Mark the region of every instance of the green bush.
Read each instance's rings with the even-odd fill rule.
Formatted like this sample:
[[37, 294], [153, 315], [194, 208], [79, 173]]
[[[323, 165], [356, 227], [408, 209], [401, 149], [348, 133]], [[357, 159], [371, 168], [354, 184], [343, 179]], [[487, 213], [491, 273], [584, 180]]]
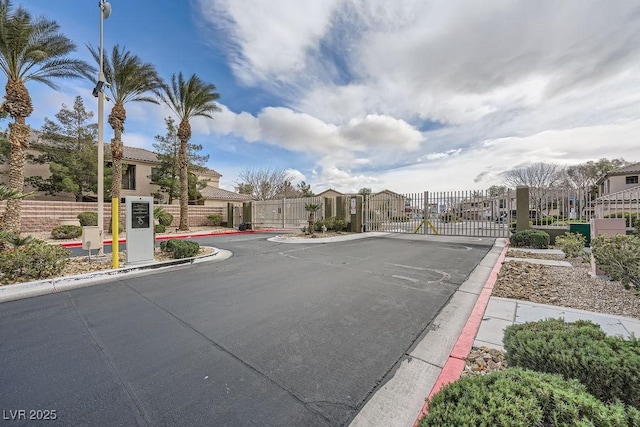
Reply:
[[327, 231], [343, 231], [347, 230], [347, 223], [342, 219], [335, 217], [329, 217], [322, 220], [316, 221], [314, 225], [315, 231], [321, 231], [323, 225], [327, 227]]
[[8, 248], [10, 247], [14, 249], [23, 246], [39, 243], [43, 243], [43, 241], [35, 238], [31, 236], [26, 236], [22, 237], [18, 234], [6, 231], [0, 231], [0, 251], [3, 248]]
[[154, 218], [157, 219], [159, 224], [164, 226], [165, 227], [169, 227], [173, 221], [173, 215], [165, 210], [165, 209], [159, 206], [155, 206], [157, 207], [154, 207]]
[[441, 214], [440, 219], [444, 222], [455, 222], [460, 221], [460, 218], [454, 214], [451, 213]]
[[196, 256], [199, 252], [200, 247], [198, 243], [194, 241], [186, 240], [172, 239], [165, 241], [161, 242], [160, 248], [163, 252], [170, 253], [174, 259], [190, 258]]
[[157, 233], [164, 233], [166, 232], [166, 228], [165, 225], [161, 224], [156, 224], [154, 227], [154, 232]]
[[636, 236], [640, 236], [640, 221], [636, 221], [634, 232], [634, 233]]
[[447, 385], [430, 400], [428, 413], [419, 423], [419, 427], [466, 426], [516, 427], [547, 426], [638, 426], [640, 422], [640, 411], [620, 404], [607, 405], [590, 395], [581, 384], [575, 381], [567, 381], [556, 375], [547, 374], [514, 368], [484, 376], [462, 378]]
[[640, 287], [640, 236], [630, 235], [619, 235], [613, 236], [600, 235], [594, 238], [591, 244], [592, 253], [598, 266], [609, 275], [612, 279], [621, 281], [626, 288], [630, 288], [630, 283], [634, 283], [636, 287]]
[[550, 216], [546, 217], [543, 217], [535, 219], [531, 222], [535, 225], [539, 225], [544, 226], [553, 224], [556, 220], [556, 217]]
[[220, 214], [215, 213], [207, 215], [207, 218], [211, 224], [211, 225], [216, 226], [220, 226], [222, 222], [222, 217]]
[[562, 236], [557, 236], [555, 242], [557, 247], [558, 247], [565, 253], [565, 257], [570, 258], [575, 258], [580, 257], [584, 258], [586, 254], [584, 248], [586, 244], [586, 238], [582, 234], [576, 233], [571, 233], [567, 232]]
[[82, 235], [82, 227], [74, 225], [61, 225], [54, 228], [51, 233], [51, 237], [54, 239], [68, 239], [77, 238]]
[[78, 213], [77, 217], [82, 227], [83, 226], [97, 226], [98, 224], [98, 213], [96, 212], [83, 212], [79, 214]]
[[541, 230], [528, 229], [513, 234], [510, 239], [511, 245], [515, 247], [529, 247], [533, 248], [544, 249], [548, 248], [550, 240], [549, 234]]
[[581, 382], [590, 393], [604, 402], [611, 402], [617, 399], [640, 410], [640, 340], [633, 338], [625, 340], [619, 337], [607, 337], [597, 324], [586, 321], [567, 323], [560, 319], [550, 319], [542, 321], [526, 323], [507, 327], [503, 339], [508, 365], [543, 372], [562, 375], [565, 379], [575, 379]]
[[[111, 218], [109, 218], [107, 222], [107, 229], [109, 234], [112, 234], [112, 225]], [[125, 226], [122, 221], [119, 221], [118, 224], [118, 229], [119, 233], [122, 233], [124, 231], [125, 227]]]
[[63, 271], [71, 251], [56, 245], [50, 245], [44, 242], [38, 242], [19, 247], [13, 250], [0, 252], [0, 273], [1, 279], [4, 284], [16, 282], [18, 279], [37, 280], [49, 278], [59, 275]]

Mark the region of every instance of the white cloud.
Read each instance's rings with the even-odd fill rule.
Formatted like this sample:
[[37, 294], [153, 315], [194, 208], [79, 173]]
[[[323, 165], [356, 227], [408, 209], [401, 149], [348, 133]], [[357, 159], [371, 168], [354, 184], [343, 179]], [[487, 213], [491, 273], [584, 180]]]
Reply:
[[212, 124], [203, 122], [199, 130], [239, 136], [250, 142], [272, 144], [303, 156], [319, 157], [310, 178], [320, 185], [347, 189], [376, 185], [401, 190], [400, 186], [489, 186], [506, 169], [521, 162], [542, 161], [570, 164], [602, 157], [624, 157], [636, 161], [640, 127], [635, 120], [640, 104], [640, 15], [635, 1], [568, 0], [561, 3], [525, 1], [479, 3], [472, 0], [391, 2], [384, 0], [335, 1], [304, 3], [280, 0], [264, 5], [256, 0], [198, 0], [204, 17], [227, 36], [226, 50], [236, 77], [243, 83], [271, 91], [279, 100], [254, 115], [223, 110]]

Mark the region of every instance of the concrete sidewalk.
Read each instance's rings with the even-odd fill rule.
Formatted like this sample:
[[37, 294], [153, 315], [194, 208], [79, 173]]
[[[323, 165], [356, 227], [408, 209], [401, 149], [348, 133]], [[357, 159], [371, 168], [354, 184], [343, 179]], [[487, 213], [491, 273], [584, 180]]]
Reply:
[[588, 320], [600, 325], [604, 332], [612, 336], [618, 335], [628, 339], [632, 334], [640, 338], [640, 320], [626, 317], [605, 314], [570, 308], [554, 306], [518, 300], [495, 297], [491, 297], [488, 304], [477, 335], [474, 341], [474, 347], [484, 346], [504, 350], [502, 341], [505, 328], [514, 324], [543, 320], [549, 318], [562, 318], [568, 322], [580, 320]]

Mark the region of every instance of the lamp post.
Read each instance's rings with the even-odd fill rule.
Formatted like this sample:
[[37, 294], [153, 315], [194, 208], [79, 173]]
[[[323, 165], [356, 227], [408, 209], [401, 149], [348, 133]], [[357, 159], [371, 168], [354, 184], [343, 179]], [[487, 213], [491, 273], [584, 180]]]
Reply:
[[97, 169], [98, 181], [97, 185], [98, 221], [98, 225], [100, 236], [100, 243], [98, 253], [100, 255], [104, 255], [103, 241], [104, 239], [104, 144], [103, 136], [104, 130], [104, 94], [105, 78], [103, 68], [103, 22], [110, 16], [111, 10], [111, 6], [106, 0], [99, 0], [100, 18], [99, 55], [99, 69], [98, 82], [92, 94], [98, 98], [98, 162]]

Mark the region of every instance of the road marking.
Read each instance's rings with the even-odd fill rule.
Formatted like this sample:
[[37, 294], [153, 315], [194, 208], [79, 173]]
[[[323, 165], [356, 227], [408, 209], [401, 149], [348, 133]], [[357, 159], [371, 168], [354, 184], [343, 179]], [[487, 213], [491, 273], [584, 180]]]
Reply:
[[417, 283], [421, 281], [418, 279], [402, 276], [396, 275], [392, 275], [391, 277], [404, 280], [410, 281], [414, 283]]
[[404, 268], [416, 270], [422, 270], [420, 271], [429, 270], [426, 268], [417, 267], [405, 265], [392, 263], [387, 263], [387, 264]]

